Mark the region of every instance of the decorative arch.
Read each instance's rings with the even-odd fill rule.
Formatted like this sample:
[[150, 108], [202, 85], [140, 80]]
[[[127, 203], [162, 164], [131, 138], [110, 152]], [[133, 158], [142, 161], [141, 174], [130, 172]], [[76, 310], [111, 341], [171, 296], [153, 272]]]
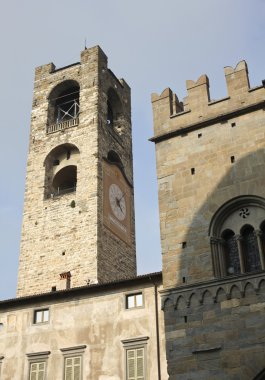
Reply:
[[217, 210], [212, 219], [209, 228], [209, 233], [211, 246], [212, 258], [214, 273], [216, 277], [221, 277], [240, 274], [241, 273], [259, 271], [265, 269], [265, 199], [261, 197], [245, 195], [237, 197], [227, 202]]
[[49, 104], [48, 113], [48, 125], [56, 124], [71, 120], [78, 118], [79, 114], [79, 104], [80, 86], [78, 82], [74, 80], [65, 80], [54, 87], [50, 93], [48, 97]]
[[176, 303], [176, 310], [181, 310], [186, 309], [187, 305], [187, 303], [184, 297], [183, 296], [179, 296]]
[[73, 144], [67, 143], [58, 146], [51, 150], [49, 154], [46, 157], [44, 163], [45, 170], [44, 197], [46, 198], [50, 198], [63, 195], [67, 193], [74, 192], [76, 191], [77, 181], [77, 173], [79, 158], [80, 153], [78, 148]]

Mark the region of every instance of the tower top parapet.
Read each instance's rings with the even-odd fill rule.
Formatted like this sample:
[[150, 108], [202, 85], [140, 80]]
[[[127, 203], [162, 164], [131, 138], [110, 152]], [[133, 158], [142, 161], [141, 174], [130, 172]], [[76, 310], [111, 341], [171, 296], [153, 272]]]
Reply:
[[169, 138], [173, 135], [179, 135], [189, 132], [190, 129], [198, 128], [218, 122], [219, 118], [221, 122], [235, 117], [238, 112], [244, 113], [244, 109], [249, 111], [249, 108], [257, 109], [257, 107], [263, 108], [265, 96], [264, 83], [260, 86], [250, 88], [247, 63], [243, 60], [237, 64], [235, 68], [228, 66], [224, 68], [224, 72], [227, 86], [227, 97], [217, 100], [211, 100], [209, 88], [210, 84], [207, 75], [201, 75], [197, 81], [191, 80], [186, 80], [187, 95], [181, 102], [169, 87], [159, 95], [153, 92], [152, 97], [154, 124], [154, 136], [151, 141], [158, 141]]

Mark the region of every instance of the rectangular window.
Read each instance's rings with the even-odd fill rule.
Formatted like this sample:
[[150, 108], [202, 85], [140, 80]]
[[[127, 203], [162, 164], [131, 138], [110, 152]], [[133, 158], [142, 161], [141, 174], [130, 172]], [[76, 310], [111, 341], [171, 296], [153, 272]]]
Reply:
[[48, 358], [50, 354], [50, 351], [46, 351], [44, 352], [40, 352], [28, 353], [26, 354], [28, 358], [29, 362], [29, 380], [45, 380], [46, 378], [46, 371]]
[[35, 310], [34, 313], [34, 324], [44, 323], [49, 321], [49, 309], [42, 309], [40, 310]]
[[126, 308], [129, 309], [133, 308], [142, 307], [143, 305], [143, 294], [141, 293], [134, 293], [136, 294], [131, 294], [126, 296]]
[[125, 366], [125, 372], [126, 376], [125, 377], [126, 380], [145, 380], [149, 378], [148, 373], [149, 362], [147, 366], [146, 359], [147, 347], [149, 338], [148, 336], [142, 337], [137, 337], [123, 340], [121, 341], [124, 347], [125, 358], [124, 362]]
[[45, 370], [46, 362], [36, 362], [30, 364], [30, 380], [44, 380], [45, 376]]
[[82, 346], [78, 346], [66, 348], [61, 348], [61, 351], [64, 357], [64, 380], [82, 380], [83, 376], [82, 373], [83, 371], [82, 367], [83, 363], [83, 355], [85, 351], [86, 347], [86, 345], [80, 345]]
[[144, 370], [145, 366], [144, 359], [144, 348], [142, 347], [143, 348], [129, 349], [126, 352], [126, 357], [127, 361], [126, 365], [127, 369], [126, 380], [145, 380]]
[[64, 374], [65, 372], [64, 379], [65, 380], [81, 380], [81, 372], [82, 358], [81, 356], [78, 356], [74, 357], [66, 357], [65, 360], [65, 369]]

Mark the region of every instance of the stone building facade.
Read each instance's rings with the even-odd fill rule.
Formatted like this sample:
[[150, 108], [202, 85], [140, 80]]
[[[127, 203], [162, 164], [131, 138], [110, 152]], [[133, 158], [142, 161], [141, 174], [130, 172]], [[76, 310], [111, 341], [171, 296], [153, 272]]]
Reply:
[[247, 64], [242, 60], [235, 68], [225, 67], [225, 74], [228, 94], [224, 99], [210, 100], [209, 81], [206, 75], [202, 75], [197, 81], [187, 80], [187, 96], [182, 103], [169, 88], [164, 90], [161, 95], [153, 94], [154, 136], [151, 140], [155, 142], [158, 180], [163, 271], [162, 307], [164, 311], [168, 373], [170, 380], [207, 379], [265, 379], [265, 320], [264, 316], [265, 306], [265, 191], [264, 163], [265, 159], [265, 93], [264, 84], [253, 89], [249, 85]]
[[98, 284], [25, 297], [0, 302], [0, 380], [102, 380], [147, 379], [167, 379], [163, 322], [163, 314], [161, 308], [159, 291], [162, 285], [162, 273], [154, 273], [128, 280], [122, 280], [106, 284]]

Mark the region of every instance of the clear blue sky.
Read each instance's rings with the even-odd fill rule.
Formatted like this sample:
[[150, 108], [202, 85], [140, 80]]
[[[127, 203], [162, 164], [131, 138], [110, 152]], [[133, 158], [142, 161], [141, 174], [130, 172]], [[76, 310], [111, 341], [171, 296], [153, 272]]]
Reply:
[[1, 120], [0, 124], [1, 136], [0, 160], [2, 168], [0, 194], [0, 237], [1, 241], [0, 260], [0, 299], [15, 297], [20, 234], [28, 141], [34, 70], [35, 66], [52, 62], [58, 67], [78, 61], [85, 39], [88, 46], [100, 45], [109, 58], [109, 66], [117, 76], [125, 78], [132, 89], [132, 104], [137, 244], [138, 274], [161, 270], [159, 226], [154, 145], [147, 140], [153, 135], [150, 96], [152, 92], [160, 92], [169, 85], [181, 99], [185, 96], [185, 79], [196, 79], [205, 72], [210, 78], [211, 97], [216, 99], [226, 96], [223, 66], [234, 66], [242, 59], [248, 61], [251, 85], [256, 87], [265, 77], [265, 2], [261, 0], [244, 1], [240, 0], [133, 0], [52, 0], [9, 0], [1, 4], [0, 26], [1, 52], [1, 94]]

